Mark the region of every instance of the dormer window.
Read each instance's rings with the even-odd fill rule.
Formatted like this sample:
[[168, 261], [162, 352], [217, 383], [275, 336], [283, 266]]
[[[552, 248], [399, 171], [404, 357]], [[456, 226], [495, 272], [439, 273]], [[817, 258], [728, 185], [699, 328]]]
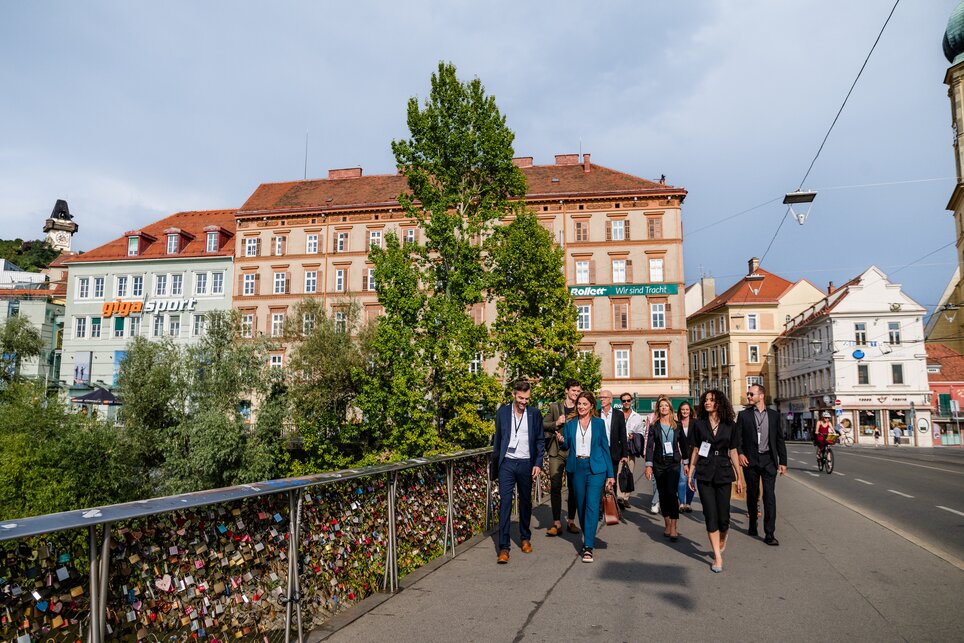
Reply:
[[216, 252], [218, 249], [218, 238], [219, 234], [216, 232], [208, 232], [206, 239], [206, 252]]
[[167, 237], [167, 254], [176, 254], [178, 250], [178, 234], [168, 234]]
[[130, 236], [128, 239], [128, 256], [138, 256], [139, 252], [139, 237], [135, 236]]

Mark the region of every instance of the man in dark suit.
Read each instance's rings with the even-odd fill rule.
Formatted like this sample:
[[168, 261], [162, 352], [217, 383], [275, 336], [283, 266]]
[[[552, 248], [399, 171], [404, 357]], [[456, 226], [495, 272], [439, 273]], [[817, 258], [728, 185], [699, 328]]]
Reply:
[[497, 560], [499, 564], [509, 563], [510, 540], [509, 535], [510, 520], [514, 489], [518, 489], [519, 523], [522, 553], [532, 553], [530, 524], [532, 509], [532, 482], [539, 479], [545, 451], [545, 441], [543, 433], [543, 418], [538, 409], [528, 407], [532, 389], [528, 382], [518, 380], [513, 387], [513, 404], [502, 406], [496, 413], [495, 424], [494, 448], [497, 456], [500, 502], [499, 525], [499, 552]]
[[787, 454], [777, 412], [766, 407], [766, 388], [760, 384], [754, 384], [749, 387], [747, 398], [751, 405], [738, 414], [737, 425], [739, 434], [738, 447], [739, 460], [744, 470], [749, 524], [748, 535], [758, 536], [758, 511], [759, 486], [762, 478], [763, 488], [764, 543], [776, 547], [779, 543], [775, 536], [776, 509], [775, 486], [777, 475], [785, 475], [787, 467]]
[[[607, 427], [613, 470], [617, 475], [621, 465], [628, 463], [628, 451], [625, 415], [619, 410], [614, 410], [612, 406], [613, 396], [610, 390], [603, 390], [598, 394], [601, 406], [600, 415]], [[629, 504], [620, 498], [618, 503], [625, 508]]]

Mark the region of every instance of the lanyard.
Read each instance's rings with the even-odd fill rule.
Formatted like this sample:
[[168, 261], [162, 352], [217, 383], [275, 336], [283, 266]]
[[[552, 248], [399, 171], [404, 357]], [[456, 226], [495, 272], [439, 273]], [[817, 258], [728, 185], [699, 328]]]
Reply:
[[581, 435], [581, 441], [584, 446], [586, 443], [586, 436], [589, 431], [591, 427], [591, 418], [590, 421], [584, 429], [581, 425], [581, 421], [577, 420], [577, 425], [579, 428]]
[[[514, 425], [513, 440], [517, 440], [517, 435], [522, 423], [526, 417], [526, 413], [523, 411], [522, 415]], [[514, 420], [514, 413], [513, 418]]]

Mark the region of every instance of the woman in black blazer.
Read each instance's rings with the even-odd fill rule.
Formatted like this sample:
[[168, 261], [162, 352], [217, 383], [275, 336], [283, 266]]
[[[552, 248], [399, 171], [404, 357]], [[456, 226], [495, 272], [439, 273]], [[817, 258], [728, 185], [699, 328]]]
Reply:
[[656, 404], [657, 418], [651, 424], [645, 450], [645, 459], [646, 463], [645, 476], [649, 481], [655, 475], [661, 513], [664, 519], [664, 536], [675, 542], [678, 538], [679, 500], [677, 490], [681, 463], [688, 455], [686, 438], [681, 427], [676, 421], [670, 401], [665, 395], [659, 395]]
[[730, 499], [732, 482], [736, 480], [738, 493], [742, 493], [744, 488], [742, 469], [739, 465], [737, 448], [739, 436], [735, 423], [735, 415], [731, 404], [721, 390], [708, 390], [703, 393], [700, 400], [698, 417], [690, 431], [690, 442], [692, 446], [688, 484], [690, 489], [694, 489], [694, 477], [696, 478], [707, 531], [714, 555], [714, 561], [710, 569], [716, 573], [723, 572], [722, 552], [725, 548], [730, 521]]

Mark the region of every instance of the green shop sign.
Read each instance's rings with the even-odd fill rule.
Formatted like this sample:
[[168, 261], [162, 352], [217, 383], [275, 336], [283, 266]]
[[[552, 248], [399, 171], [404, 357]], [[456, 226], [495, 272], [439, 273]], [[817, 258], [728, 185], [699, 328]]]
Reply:
[[573, 297], [621, 296], [677, 295], [678, 291], [678, 284], [621, 284], [619, 285], [597, 286], [573, 286], [568, 289]]

